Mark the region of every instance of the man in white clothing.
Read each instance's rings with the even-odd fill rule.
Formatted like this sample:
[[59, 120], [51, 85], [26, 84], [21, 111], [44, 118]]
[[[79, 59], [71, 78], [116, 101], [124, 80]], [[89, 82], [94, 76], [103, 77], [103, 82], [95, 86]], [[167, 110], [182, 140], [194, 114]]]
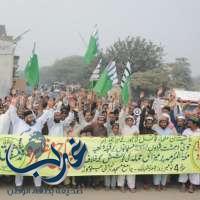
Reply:
[[92, 123], [96, 121], [99, 114], [99, 108], [97, 108], [94, 114], [93, 114], [91, 110], [87, 110], [83, 111], [80, 107], [79, 109], [78, 115], [79, 119], [79, 123], [81, 127], [81, 129], [82, 129], [87, 126], [92, 124]]
[[[171, 129], [168, 127], [169, 123], [169, 115], [162, 113], [159, 117], [158, 124], [155, 126], [154, 126], [153, 130], [156, 131], [157, 134], [161, 136], [166, 136], [175, 135], [175, 134], [172, 129]], [[168, 176], [164, 174], [157, 174], [159, 175], [154, 175], [153, 177], [153, 181], [155, 186], [158, 191], [163, 190], [161, 189], [165, 189], [167, 181], [167, 178]]]
[[[17, 112], [16, 106], [17, 102], [17, 98], [13, 98], [11, 102], [11, 104], [9, 108], [9, 114], [10, 120], [12, 124], [13, 129], [13, 134], [19, 135], [22, 136], [28, 135], [31, 136], [35, 133], [33, 132], [41, 132], [43, 127], [43, 126], [48, 119], [49, 117], [49, 112], [46, 112], [41, 115], [38, 119], [35, 119], [35, 118], [32, 111], [30, 110], [28, 110], [24, 112], [24, 120], [18, 117]], [[23, 176], [17, 175], [16, 174], [15, 181], [16, 186], [22, 186], [23, 182]], [[34, 183], [36, 187], [40, 187], [41, 185], [41, 178], [39, 177], [35, 178], [34, 179]]]
[[[122, 129], [121, 131], [121, 135], [124, 136], [137, 135], [139, 134], [139, 130], [137, 126], [134, 125], [135, 121], [133, 116], [131, 115], [129, 115], [125, 117], [125, 124], [124, 124]], [[125, 190], [124, 185], [125, 187], [125, 180], [127, 180], [127, 184], [130, 191], [132, 192], [136, 192], [135, 185], [135, 180], [136, 176], [134, 175], [127, 175], [125, 176], [118, 176], [118, 185], [121, 189], [122, 192], [126, 191]]]
[[[188, 192], [191, 193], [195, 192], [194, 191], [194, 185], [200, 185], [200, 174], [183, 174], [179, 175], [179, 182], [183, 184], [182, 185], [181, 191], [186, 191], [186, 184], [189, 180], [190, 185], [189, 186]], [[200, 134], [199, 123], [198, 118], [194, 117], [190, 117], [192, 118], [188, 119], [188, 128], [184, 130], [183, 134], [181, 135], [189, 137], [197, 136], [200, 136]]]
[[52, 136], [63, 137], [64, 135], [64, 129], [65, 127], [69, 127], [70, 123], [73, 121], [74, 117], [74, 113], [72, 111], [70, 112], [69, 113], [67, 117], [63, 120], [62, 119], [62, 114], [61, 112], [57, 112], [51, 111], [52, 113], [51, 112], [51, 117], [49, 119], [47, 123], [49, 132], [49, 134], [47, 135]]

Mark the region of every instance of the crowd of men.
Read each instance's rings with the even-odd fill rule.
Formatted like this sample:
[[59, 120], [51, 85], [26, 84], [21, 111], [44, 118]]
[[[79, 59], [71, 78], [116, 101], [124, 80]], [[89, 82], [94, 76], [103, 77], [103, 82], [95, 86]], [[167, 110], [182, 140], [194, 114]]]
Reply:
[[[36, 90], [30, 95], [23, 93], [19, 93], [13, 89], [10, 95], [0, 100], [0, 134], [7, 134], [30, 135], [38, 131], [45, 135], [51, 136], [62, 137], [70, 136], [99, 137], [122, 136], [144, 134], [154, 134], [163, 136], [172, 135], [195, 136], [200, 134], [199, 124], [200, 112], [200, 104], [192, 113], [188, 114], [182, 112], [183, 104], [178, 102], [174, 93], [170, 93], [170, 95], [166, 105], [162, 105], [160, 98], [162, 90], [159, 90], [152, 101], [142, 95], [137, 102], [132, 101], [126, 106], [121, 105], [119, 98], [115, 95], [108, 98], [99, 98], [94, 93], [81, 89], [75, 92], [68, 92], [62, 91], [57, 96], [44, 92]], [[137, 176], [133, 175], [125, 176], [108, 176], [102, 177], [98, 176], [84, 177], [69, 177], [64, 180], [64, 185], [71, 185], [83, 187], [92, 187], [105, 186], [106, 190], [119, 188], [123, 193], [127, 188], [132, 192], [136, 192], [136, 182]], [[159, 191], [163, 190], [170, 181], [169, 176], [160, 174], [151, 176], [147, 175], [142, 176], [141, 178], [144, 189], [154, 186]], [[200, 185], [200, 174], [182, 174], [177, 177], [177, 182], [181, 182], [181, 191], [194, 192], [195, 187]], [[19, 187], [23, 185], [23, 176], [15, 175], [15, 184]], [[41, 179], [38, 177], [33, 179], [36, 187], [41, 187]]]

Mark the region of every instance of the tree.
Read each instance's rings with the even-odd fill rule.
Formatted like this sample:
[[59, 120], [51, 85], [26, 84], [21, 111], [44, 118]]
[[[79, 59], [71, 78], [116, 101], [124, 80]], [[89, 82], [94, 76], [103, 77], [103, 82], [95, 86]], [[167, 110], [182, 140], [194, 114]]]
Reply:
[[169, 68], [171, 68], [170, 75], [171, 73], [170, 79], [171, 77], [170, 84], [171, 82], [171, 87], [175, 87], [180, 88], [191, 90], [193, 86], [193, 83], [191, 75], [191, 71], [189, 67], [190, 67], [190, 63], [189, 63], [187, 58], [176, 58], [175, 62], [169, 64]]
[[79, 83], [85, 85], [88, 83], [90, 74], [91, 74], [92, 70], [83, 62], [83, 58], [80, 56], [72, 56], [70, 57], [66, 57], [62, 59], [55, 61], [55, 62], [52, 66], [44, 67], [41, 68], [41, 81], [42, 85], [44, 83], [52, 84], [50, 83], [57, 81], [61, 81], [65, 83], [71, 84], [72, 83]]
[[134, 93], [138, 95], [141, 91], [145, 91], [146, 94], [154, 94], [157, 89], [162, 86], [162, 87], [167, 88], [179, 88], [191, 90], [193, 89], [193, 83], [191, 75], [191, 72], [189, 67], [190, 65], [187, 59], [185, 58], [178, 58], [174, 61], [176, 62], [164, 64], [159, 68], [155, 68], [144, 72], [139, 72], [133, 73], [132, 78], [132, 86]]
[[146, 95], [153, 95], [158, 88], [161, 87], [161, 86], [166, 88], [169, 87], [168, 83], [170, 82], [170, 78], [168, 72], [165, 68], [165, 66], [161, 66], [160, 68], [156, 68], [151, 70], [148, 70], [144, 72], [139, 72], [133, 73], [132, 78], [132, 85], [133, 93], [137, 96], [139, 95], [141, 91], [144, 91]]
[[193, 78], [193, 86], [194, 90], [199, 91], [200, 91], [200, 76], [197, 76]]
[[163, 52], [163, 48], [159, 45], [157, 45], [152, 42], [140, 37], [128, 37], [124, 40], [120, 40], [120, 39], [107, 49], [105, 55], [106, 59], [109, 61], [114, 59], [118, 65], [118, 70], [119, 74], [121, 74], [123, 70], [124, 65], [129, 61], [130, 62], [132, 67], [132, 71], [136, 72], [141, 71], [145, 71], [151, 69], [160, 67], [162, 63]]

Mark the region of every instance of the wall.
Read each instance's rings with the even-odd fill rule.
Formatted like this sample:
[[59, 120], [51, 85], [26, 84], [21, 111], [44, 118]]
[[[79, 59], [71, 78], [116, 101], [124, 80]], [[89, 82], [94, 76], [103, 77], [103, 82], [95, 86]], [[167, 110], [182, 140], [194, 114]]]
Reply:
[[14, 57], [14, 46], [12, 42], [13, 41], [8, 41], [0, 40], [0, 97], [3, 97], [9, 94], [9, 91], [12, 86], [13, 79], [13, 75]]

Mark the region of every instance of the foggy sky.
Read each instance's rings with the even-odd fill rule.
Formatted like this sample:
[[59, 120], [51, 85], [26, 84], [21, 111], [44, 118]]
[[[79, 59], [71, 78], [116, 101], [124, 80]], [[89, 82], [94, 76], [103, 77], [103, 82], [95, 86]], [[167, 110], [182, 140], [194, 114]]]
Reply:
[[41, 66], [52, 64], [55, 60], [63, 57], [77, 54], [82, 56], [86, 48], [83, 42], [80, 38], [80, 33], [85, 40], [88, 41], [89, 36], [93, 29], [94, 24], [98, 24], [100, 41], [100, 46], [104, 49], [112, 44], [119, 38], [123, 39], [127, 36], [141, 36], [160, 44], [164, 47], [166, 55], [165, 62], [171, 62], [177, 57], [187, 57], [192, 66], [193, 75], [200, 75], [200, 25], [199, 21], [200, 17], [200, 0], [0, 0], [0, 24], [5, 24], [9, 35], [17, 35], [29, 28], [32, 29], [17, 46], [17, 53], [21, 56], [20, 63], [23, 67], [31, 53], [34, 40], [37, 44], [37, 52], [39, 56], [39, 61]]

